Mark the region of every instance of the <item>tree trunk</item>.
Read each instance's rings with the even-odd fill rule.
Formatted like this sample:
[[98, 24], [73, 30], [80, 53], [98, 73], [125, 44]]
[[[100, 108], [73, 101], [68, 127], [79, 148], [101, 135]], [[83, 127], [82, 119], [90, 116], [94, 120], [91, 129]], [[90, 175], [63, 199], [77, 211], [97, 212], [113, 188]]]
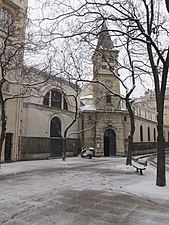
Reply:
[[1, 127], [0, 142], [0, 169], [1, 169], [2, 153], [2, 148], [5, 137], [6, 127], [6, 117], [5, 106], [5, 102], [3, 100], [2, 92], [0, 92], [0, 96], [1, 108], [2, 106], [1, 111]]
[[133, 144], [133, 137], [130, 135], [129, 134], [128, 141], [127, 155], [126, 160], [126, 165], [131, 165], [132, 163], [132, 158]]
[[67, 145], [66, 142], [67, 142], [65, 137], [61, 140], [63, 141], [62, 146], [62, 160], [65, 161], [66, 161], [66, 149]]
[[169, 12], [169, 1], [167, 0], [165, 0], [166, 4], [167, 11]]
[[130, 118], [130, 133], [128, 137], [128, 145], [127, 152], [126, 165], [130, 165], [132, 164], [131, 160], [132, 161], [133, 143], [133, 138], [135, 130], [135, 126], [134, 115], [131, 104], [129, 100], [130, 99], [126, 99], [126, 106], [128, 110]]
[[157, 126], [158, 135], [157, 140], [157, 170], [156, 185], [161, 187], [166, 186], [165, 166], [165, 141], [163, 133], [163, 108], [159, 106], [159, 102], [158, 105], [158, 107]]

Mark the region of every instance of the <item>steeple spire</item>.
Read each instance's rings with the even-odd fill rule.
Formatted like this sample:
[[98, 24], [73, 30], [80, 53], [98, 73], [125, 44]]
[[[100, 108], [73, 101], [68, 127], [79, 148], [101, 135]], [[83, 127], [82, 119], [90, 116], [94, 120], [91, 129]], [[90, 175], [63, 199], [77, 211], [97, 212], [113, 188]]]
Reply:
[[99, 34], [97, 45], [97, 49], [100, 48], [110, 50], [114, 48], [113, 41], [112, 43], [111, 37], [108, 31], [107, 24], [106, 26], [106, 21], [104, 21], [102, 25], [101, 30]]

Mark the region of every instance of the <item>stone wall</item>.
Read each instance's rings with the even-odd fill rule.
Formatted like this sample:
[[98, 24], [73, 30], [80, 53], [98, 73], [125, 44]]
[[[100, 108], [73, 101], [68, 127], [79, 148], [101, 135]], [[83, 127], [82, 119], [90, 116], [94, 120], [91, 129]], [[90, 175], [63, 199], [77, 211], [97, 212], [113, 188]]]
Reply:
[[50, 154], [50, 138], [36, 137], [21, 137], [20, 141], [19, 156], [19, 160], [23, 160], [40, 159], [45, 159], [49, 158]]
[[[45, 159], [49, 159], [50, 157], [50, 138], [38, 137], [22, 137], [20, 138], [19, 155], [19, 160], [32, 160]], [[67, 151], [67, 156], [75, 156], [78, 154], [78, 150], [80, 146], [80, 140], [78, 139], [68, 139], [67, 142], [67, 146], [66, 153]]]
[[66, 150], [67, 156], [77, 156], [79, 154], [79, 150], [81, 146], [80, 141], [79, 139], [67, 139], [67, 149]]
[[[147, 154], [156, 153], [157, 151], [157, 142], [135, 142], [134, 141], [133, 146], [134, 149], [132, 154], [135, 155]], [[169, 142], [166, 142], [165, 145], [166, 149], [169, 149]]]

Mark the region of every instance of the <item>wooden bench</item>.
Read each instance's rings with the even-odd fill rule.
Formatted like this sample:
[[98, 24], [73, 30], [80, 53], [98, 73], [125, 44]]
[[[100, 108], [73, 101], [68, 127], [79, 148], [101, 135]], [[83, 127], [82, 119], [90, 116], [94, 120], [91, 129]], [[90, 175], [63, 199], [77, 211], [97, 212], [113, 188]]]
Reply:
[[139, 171], [141, 176], [143, 173], [143, 172], [141, 171], [146, 170], [147, 162], [148, 161], [144, 162], [146, 163], [140, 162], [137, 160], [132, 159], [132, 166], [137, 169], [136, 170], [138, 173]]

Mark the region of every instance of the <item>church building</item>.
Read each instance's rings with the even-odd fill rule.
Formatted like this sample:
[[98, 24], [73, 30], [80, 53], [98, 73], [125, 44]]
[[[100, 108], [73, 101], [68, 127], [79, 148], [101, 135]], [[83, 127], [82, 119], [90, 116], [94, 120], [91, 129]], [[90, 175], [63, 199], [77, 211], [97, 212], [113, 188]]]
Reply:
[[[126, 154], [128, 137], [130, 130], [130, 118], [124, 102], [120, 99], [121, 92], [118, 74], [114, 72], [118, 67], [119, 50], [115, 49], [105, 23], [103, 23], [102, 29], [98, 38], [98, 42], [91, 61], [93, 64], [93, 80], [82, 90], [74, 83], [63, 79], [62, 74], [58, 76], [50, 74], [46, 71], [41, 71], [38, 69], [23, 66], [23, 49], [16, 54], [16, 57], [11, 57], [16, 47], [24, 43], [26, 24], [26, 13], [28, 2], [27, 0], [0, 0], [0, 56], [1, 62], [0, 73], [2, 85], [0, 95], [5, 100], [6, 124], [5, 137], [1, 157], [1, 161], [15, 161], [20, 160], [43, 159], [62, 157], [64, 150], [67, 156], [76, 156], [80, 147], [94, 147], [96, 156], [123, 156]], [[154, 152], [156, 148], [157, 131], [156, 114], [153, 94], [148, 93], [134, 102], [133, 107], [135, 117], [134, 154], [140, 154]], [[166, 124], [164, 127], [166, 143], [169, 141], [169, 126], [167, 117], [165, 117]], [[4, 45], [7, 32], [8, 27], [8, 47]], [[3, 73], [2, 68], [4, 66], [8, 69], [7, 73]], [[9, 65], [2, 64], [13, 58]], [[0, 123], [1, 129], [4, 127], [1, 119]], [[30, 83], [32, 79], [37, 86]], [[66, 139], [65, 150], [63, 144]], [[23, 87], [28, 81], [28, 86]], [[164, 111], [168, 114], [168, 108]], [[24, 96], [25, 87], [27, 91]], [[166, 104], [168, 104], [168, 94]], [[1, 107], [3, 102], [1, 97]], [[147, 103], [151, 100], [151, 104]]]
[[[122, 156], [126, 155], [128, 136], [130, 132], [130, 121], [129, 114], [126, 108], [125, 103], [118, 95], [120, 96], [120, 82], [117, 74], [113, 73], [118, 66], [118, 57], [119, 51], [115, 49], [107, 28], [105, 23], [104, 23], [100, 34], [98, 40], [97, 48], [95, 50], [92, 58], [93, 64], [93, 81], [85, 87], [81, 94], [81, 108], [83, 117], [82, 124], [83, 129], [87, 131], [82, 134], [82, 142], [85, 147], [94, 147], [96, 150], [96, 155], [101, 156]], [[156, 112], [154, 107], [150, 108], [144, 98], [141, 101], [140, 97], [138, 102], [136, 99], [133, 104], [133, 108], [135, 116], [135, 123], [134, 146], [135, 150], [132, 154], [141, 154], [154, 152], [156, 148], [157, 133], [156, 126], [157, 126], [156, 119]], [[165, 126], [166, 140], [168, 143], [169, 139], [169, 126]], [[114, 97], [111, 93], [117, 94]]]

